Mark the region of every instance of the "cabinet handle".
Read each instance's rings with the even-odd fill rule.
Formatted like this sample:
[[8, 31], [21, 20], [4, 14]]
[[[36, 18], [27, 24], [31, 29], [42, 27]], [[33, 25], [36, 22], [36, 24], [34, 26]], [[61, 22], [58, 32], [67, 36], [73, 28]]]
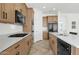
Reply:
[[5, 12], [3, 10], [2, 14], [3, 12], [2, 16], [3, 14], [2, 18], [5, 19]]
[[20, 55], [20, 52], [17, 52], [16, 55]]
[[29, 45], [29, 40], [27, 43], [28, 47]]
[[14, 48], [16, 49], [21, 45], [18, 45]]
[[5, 13], [5, 17], [7, 20], [7, 13]]
[[51, 42], [54, 44], [54, 41]]

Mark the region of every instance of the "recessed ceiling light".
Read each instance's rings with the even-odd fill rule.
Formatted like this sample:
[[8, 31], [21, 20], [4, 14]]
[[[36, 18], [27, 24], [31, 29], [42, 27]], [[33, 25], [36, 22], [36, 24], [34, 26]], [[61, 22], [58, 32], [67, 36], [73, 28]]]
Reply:
[[46, 8], [44, 5], [43, 8]]
[[56, 9], [57, 8], [53, 8], [54, 12]]

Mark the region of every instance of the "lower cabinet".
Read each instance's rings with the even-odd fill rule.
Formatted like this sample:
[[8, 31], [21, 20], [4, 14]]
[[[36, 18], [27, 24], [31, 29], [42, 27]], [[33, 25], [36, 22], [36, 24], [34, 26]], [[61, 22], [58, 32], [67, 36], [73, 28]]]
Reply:
[[58, 39], [54, 36], [50, 34], [49, 35], [49, 43], [53, 53], [56, 55], [57, 55], [57, 40], [55, 39]]
[[72, 46], [69, 44], [65, 42], [60, 39], [56, 38], [54, 35], [50, 34], [49, 35], [49, 42], [51, 49], [55, 56], [56, 55], [79, 55], [79, 48], [77, 48], [73, 46]]
[[44, 31], [43, 34], [43, 38], [44, 40], [48, 40], [48, 32]]
[[79, 48], [73, 47], [72, 45], [71, 50], [71, 55], [79, 55]]
[[30, 35], [26, 37], [21, 40], [8, 48], [0, 53], [0, 55], [27, 55], [29, 53], [33, 40], [32, 39], [32, 35]]

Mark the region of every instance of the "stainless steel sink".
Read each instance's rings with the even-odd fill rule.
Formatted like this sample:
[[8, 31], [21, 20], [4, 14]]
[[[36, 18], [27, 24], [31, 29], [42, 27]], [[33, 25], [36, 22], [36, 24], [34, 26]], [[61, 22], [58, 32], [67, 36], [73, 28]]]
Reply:
[[67, 36], [69, 35], [63, 34], [58, 34], [58, 36]]
[[14, 34], [7, 36], [10, 37], [23, 37], [29, 34], [25, 33], [16, 33], [18, 34]]

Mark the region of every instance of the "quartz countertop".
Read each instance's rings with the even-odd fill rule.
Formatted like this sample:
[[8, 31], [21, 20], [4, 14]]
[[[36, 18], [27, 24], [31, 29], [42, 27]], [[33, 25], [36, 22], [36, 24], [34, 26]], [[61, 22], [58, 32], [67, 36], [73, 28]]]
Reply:
[[79, 35], [74, 35], [70, 34], [66, 35], [61, 35], [56, 32], [52, 33], [54, 32], [50, 32], [50, 34], [51, 34], [62, 40], [66, 42], [72, 46], [77, 47], [75, 48], [79, 48]]
[[[9, 37], [7, 36], [12, 35], [10, 34], [0, 35], [0, 52], [1, 52], [14, 44], [21, 40], [27, 36], [28, 36], [32, 33], [27, 33], [29, 34], [23, 37]], [[16, 33], [15, 32], [15, 34], [16, 34]]]

